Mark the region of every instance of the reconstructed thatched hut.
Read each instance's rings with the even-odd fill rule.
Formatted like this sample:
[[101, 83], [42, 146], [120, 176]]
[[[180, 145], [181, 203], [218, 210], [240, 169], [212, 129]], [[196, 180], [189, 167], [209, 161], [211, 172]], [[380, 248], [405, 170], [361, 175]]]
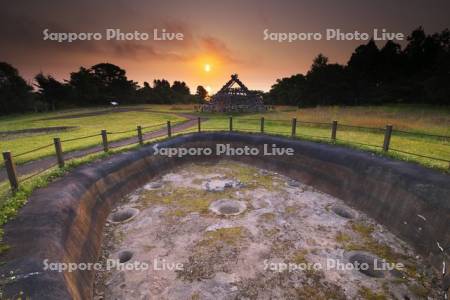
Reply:
[[266, 110], [261, 96], [256, 93], [249, 90], [238, 78], [238, 74], [233, 74], [230, 79], [216, 94], [212, 96], [210, 102], [201, 106], [201, 111], [206, 112], [262, 112]]

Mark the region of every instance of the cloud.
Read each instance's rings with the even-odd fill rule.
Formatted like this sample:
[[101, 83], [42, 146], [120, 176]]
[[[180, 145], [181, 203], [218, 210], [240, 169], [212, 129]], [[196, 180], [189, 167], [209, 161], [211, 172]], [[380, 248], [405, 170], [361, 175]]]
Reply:
[[[33, 56], [37, 58], [43, 58], [57, 53], [69, 58], [71, 55], [84, 56], [108, 56], [126, 58], [134, 60], [168, 60], [183, 61], [189, 59], [184, 55], [179, 54], [171, 48], [190, 46], [181, 43], [173, 42], [167, 42], [166, 49], [163, 50], [156, 46], [156, 42], [150, 40], [146, 41], [78, 41], [58, 43], [57, 41], [43, 40], [43, 30], [48, 28], [50, 33], [58, 32], [80, 32], [77, 28], [73, 28], [64, 24], [53, 22], [42, 21], [29, 16], [15, 16], [5, 11], [0, 13], [0, 35], [5, 42], [5, 44], [0, 51], [3, 57], [15, 57], [20, 60], [23, 59], [18, 55], [25, 56]], [[180, 32], [192, 38], [192, 34], [188, 29], [187, 25], [181, 23], [171, 22], [166, 22], [167, 30], [172, 30], [175, 32]], [[22, 49], [19, 54], [16, 49]], [[153, 31], [149, 32], [152, 37]]]
[[200, 39], [200, 44], [202, 48], [208, 52], [212, 52], [213, 53], [223, 60], [224, 62], [234, 64], [241, 64], [243, 63], [242, 59], [236, 57], [234, 53], [228, 47], [225, 43], [217, 38], [210, 36], [205, 36]]
[[185, 61], [189, 59], [188, 57], [177, 53], [173, 51], [161, 51], [156, 49], [153, 45], [145, 44], [142, 42], [120, 42], [108, 42], [111, 44], [105, 49], [104, 47], [101, 51], [106, 55], [111, 54], [114, 56], [123, 57], [127, 57], [131, 59], [138, 60], [153, 60], [151, 59], [160, 60]]

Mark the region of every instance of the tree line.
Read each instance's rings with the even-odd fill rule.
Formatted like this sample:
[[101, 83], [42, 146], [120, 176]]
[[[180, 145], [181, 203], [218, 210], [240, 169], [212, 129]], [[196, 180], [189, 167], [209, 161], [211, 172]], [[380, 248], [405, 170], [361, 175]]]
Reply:
[[34, 77], [35, 89], [20, 76], [17, 69], [5, 62], [0, 62], [0, 114], [22, 113], [28, 111], [45, 111], [77, 106], [105, 105], [114, 102], [121, 104], [135, 104], [146, 103], [163, 104], [186, 103], [201, 103], [207, 97], [207, 92], [203, 86], [197, 86], [196, 95], [192, 95], [186, 83], [182, 81], [175, 81], [171, 84], [165, 79], [154, 79], [152, 86], [147, 82], [141, 87], [135, 82], [127, 78], [125, 70], [113, 64], [107, 63], [101, 63], [88, 68], [81, 67], [78, 71], [70, 73], [70, 79], [62, 82], [50, 75], [38, 74]]
[[403, 49], [399, 44], [389, 40], [380, 50], [373, 40], [355, 49], [346, 65], [328, 63], [328, 58], [321, 53], [314, 59], [310, 69], [306, 75], [299, 74], [286, 78], [278, 79], [265, 98], [265, 103], [304, 106], [331, 105], [374, 105], [388, 103], [420, 103], [446, 105], [450, 105], [450, 31], [446, 29], [439, 33], [427, 35], [421, 26], [408, 36], [407, 43]]
[[[389, 40], [380, 50], [373, 40], [356, 48], [346, 65], [328, 63], [328, 58], [321, 53], [315, 58], [309, 71], [305, 75], [299, 74], [277, 80], [268, 93], [258, 92], [263, 95], [265, 104], [306, 106], [329, 105], [374, 105], [388, 103], [420, 103], [446, 105], [450, 105], [450, 32], [447, 28], [441, 32], [428, 35], [421, 26], [408, 36], [407, 43], [403, 49], [399, 44]], [[8, 63], [0, 62], [0, 114], [19, 113], [29, 111], [44, 111], [76, 106], [105, 105], [115, 101], [121, 104], [133, 104], [146, 103], [163, 104], [186, 103], [202, 103], [207, 96], [207, 92], [203, 86], [198, 86], [194, 95], [184, 81], [174, 81], [171, 85], [166, 79], [155, 79], [151, 85], [146, 81], [142, 87], [127, 78], [125, 70], [113, 64], [101, 63], [88, 68], [81, 67], [78, 71], [70, 73], [70, 79], [62, 82], [49, 75], [37, 74], [34, 79], [35, 89], [23, 79], [15, 68]]]

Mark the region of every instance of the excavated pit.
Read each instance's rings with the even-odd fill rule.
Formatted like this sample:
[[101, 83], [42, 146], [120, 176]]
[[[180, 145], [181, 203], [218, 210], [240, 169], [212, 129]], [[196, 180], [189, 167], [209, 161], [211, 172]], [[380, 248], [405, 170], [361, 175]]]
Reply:
[[365, 264], [367, 266], [363, 268], [359, 268], [358, 271], [368, 276], [372, 277], [381, 278], [385, 276], [383, 271], [377, 269], [382, 260], [378, 257], [370, 253], [362, 252], [355, 252], [357, 253], [353, 253], [349, 254], [349, 262], [353, 264], [356, 268], [356, 266]]
[[133, 256], [133, 252], [131, 251], [125, 250], [120, 252], [119, 251], [118, 258], [120, 263], [124, 263], [129, 261]]
[[139, 210], [135, 208], [123, 208], [111, 214], [110, 221], [113, 223], [119, 223], [128, 221], [134, 218], [139, 212]]
[[232, 200], [226, 199], [223, 199], [215, 201], [210, 205], [209, 210], [218, 215], [225, 216], [234, 216], [238, 215], [242, 213], [246, 210], [246, 206], [245, 202], [241, 201]]
[[348, 219], [353, 219], [354, 217], [353, 213], [351, 211], [344, 207], [342, 206], [336, 205], [332, 207], [333, 212], [342, 217]]
[[[63, 177], [32, 193], [19, 215], [4, 226], [4, 240], [11, 250], [4, 253], [0, 267], [2, 278], [2, 298], [63, 299], [118, 299], [380, 299], [439, 299], [450, 282], [449, 277], [436, 278], [442, 267], [442, 247], [449, 245], [450, 176], [420, 166], [338, 146], [272, 136], [231, 132], [203, 132], [176, 137], [157, 143], [160, 148], [182, 148], [216, 147], [220, 144], [228, 144], [232, 147], [250, 146], [260, 149], [260, 156], [229, 156], [225, 155], [177, 157], [155, 155], [155, 144], [118, 154], [77, 168]], [[394, 268], [379, 278], [368, 276], [357, 270], [314, 270], [301, 268], [304, 264], [318, 263], [324, 265], [329, 259], [353, 266], [347, 256], [355, 251], [369, 253], [390, 263], [404, 263], [404, 269]], [[124, 265], [133, 267], [136, 262], [148, 263], [150, 269], [137, 271], [132, 268], [93, 271], [79, 270], [73, 271], [43, 270], [42, 262], [48, 259], [53, 263], [69, 262], [78, 264], [107, 263], [107, 259], [118, 260], [120, 251], [131, 251], [133, 255]], [[245, 201], [247, 208], [243, 213], [233, 216], [218, 215], [209, 210], [210, 203], [222, 199]], [[266, 144], [292, 148], [296, 154], [291, 156], [267, 156], [262, 154]], [[139, 209], [140, 213], [122, 222], [112, 222], [112, 214], [123, 208]], [[342, 206], [353, 215], [352, 220], [332, 210], [336, 206]], [[233, 163], [206, 165], [196, 163], [215, 162], [231, 158]], [[293, 263], [299, 268], [274, 268]], [[261, 169], [235, 163], [246, 163]]]
[[[187, 164], [161, 175], [126, 197], [118, 205], [119, 210], [111, 215], [105, 231], [101, 262], [116, 258], [120, 263], [146, 265], [147, 270], [117, 269], [99, 271], [95, 288], [97, 299], [304, 299], [314, 297], [318, 299], [422, 299], [424, 294], [434, 297], [436, 292], [436, 274], [408, 245], [363, 213], [352, 208], [339, 199], [318, 191], [312, 187], [274, 172], [235, 162], [221, 161], [217, 163]], [[395, 267], [380, 271], [376, 269], [375, 259], [385, 263], [400, 263], [404, 268]], [[354, 267], [358, 264], [368, 264], [364, 271]], [[136, 214], [122, 220], [122, 215], [130, 216], [131, 210]], [[338, 264], [334, 267], [328, 266], [329, 262]], [[339, 263], [347, 268], [339, 268]]]

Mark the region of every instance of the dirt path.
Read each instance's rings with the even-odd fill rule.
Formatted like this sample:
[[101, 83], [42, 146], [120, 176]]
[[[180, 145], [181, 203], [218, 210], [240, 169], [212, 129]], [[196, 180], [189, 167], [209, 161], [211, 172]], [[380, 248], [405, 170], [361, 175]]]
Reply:
[[[57, 164], [56, 156], [51, 156], [40, 159], [31, 161], [21, 165], [17, 165], [16, 169], [19, 176], [33, 173], [47, 169]], [[163, 112], [166, 114], [171, 114], [188, 119], [186, 120], [188, 121], [172, 126], [172, 133], [176, 133], [187, 129], [191, 127], [197, 126], [197, 116], [185, 113], [177, 113]], [[103, 151], [103, 147], [100, 143], [98, 146], [82, 150], [77, 150], [65, 153], [64, 154], [65, 160], [82, 157], [94, 153]], [[115, 148], [133, 144], [138, 142], [137, 136], [115, 141], [109, 143], [109, 148]], [[146, 133], [143, 136], [145, 140], [161, 137], [167, 135], [167, 128], [164, 128], [154, 131]], [[7, 175], [5, 169], [1, 167], [0, 172], [0, 182], [7, 180]], [[202, 122], [208, 119], [206, 118], [202, 118]]]

